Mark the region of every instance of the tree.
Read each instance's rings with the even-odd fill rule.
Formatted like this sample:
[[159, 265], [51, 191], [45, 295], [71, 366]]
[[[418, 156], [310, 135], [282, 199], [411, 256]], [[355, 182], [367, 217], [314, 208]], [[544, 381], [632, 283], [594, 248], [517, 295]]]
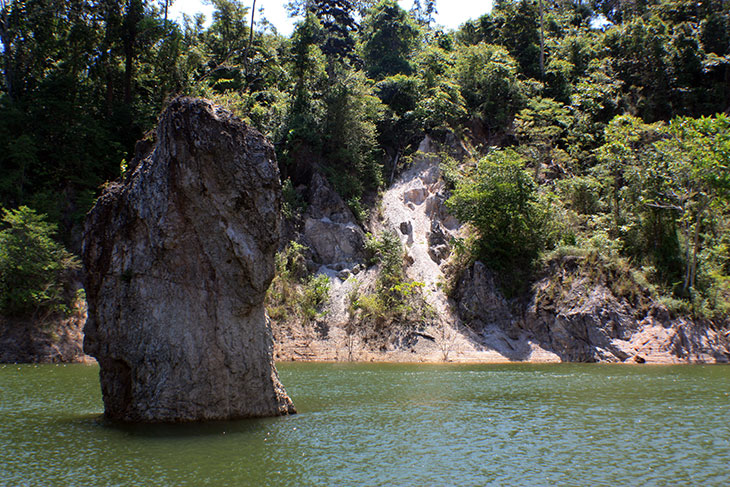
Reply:
[[144, 4], [143, 0], [128, 0], [122, 25], [122, 42], [123, 46], [125, 63], [124, 80], [124, 103], [129, 106], [132, 102], [132, 94], [134, 78], [134, 65], [138, 50], [138, 40], [140, 24], [144, 16]]
[[31, 316], [38, 319], [40, 313], [46, 313], [63, 310], [68, 301], [64, 293], [64, 273], [79, 269], [79, 261], [52, 239], [57, 227], [47, 222], [45, 216], [38, 214], [24, 205], [16, 210], [4, 210], [2, 221], [7, 227], [0, 232], [0, 309], [6, 316]]
[[[612, 235], [623, 242], [623, 252], [638, 261], [653, 255], [651, 264], [659, 266], [658, 273], [669, 279], [679, 276], [681, 283], [676, 292], [684, 297], [690, 297], [697, 286], [702, 254], [721, 240], [712, 233], [727, 213], [730, 200], [730, 122], [725, 114], [697, 119], [685, 117], [674, 118], [668, 126], [662, 123], [645, 124], [635, 117], [625, 116], [616, 117], [606, 129], [606, 142], [599, 152], [599, 158], [603, 164], [597, 168], [608, 183], [612, 202]], [[677, 261], [682, 270], [674, 269]]]
[[10, 25], [10, 2], [13, 0], [0, 0], [0, 44], [2, 45], [3, 61], [3, 71], [4, 91], [8, 97], [12, 100], [13, 96], [13, 71], [11, 54], [12, 52], [12, 37]]
[[295, 83], [287, 124], [286, 146], [283, 160], [292, 167], [290, 172], [285, 166], [284, 171], [298, 185], [301, 175], [311, 174], [312, 165], [319, 163], [340, 194], [355, 204], [365, 187], [377, 187], [380, 181], [380, 168], [373, 156], [378, 147], [375, 139], [377, 122], [380, 118], [382, 109], [380, 102], [374, 95], [372, 84], [361, 71], [354, 70], [347, 55], [324, 51], [330, 34], [315, 13], [310, 11], [302, 22], [298, 23], [292, 38], [292, 72]]
[[534, 97], [527, 101], [527, 106], [518, 113], [515, 119], [516, 133], [520, 141], [527, 150], [534, 162], [536, 179], [539, 178], [541, 166], [546, 166], [562, 175], [568, 174], [571, 168], [567, 167], [567, 154], [556, 145], [563, 136], [571, 120], [568, 111], [564, 105], [549, 98]]
[[370, 77], [377, 80], [396, 74], [409, 74], [413, 71], [410, 59], [418, 41], [419, 33], [418, 29], [405, 11], [399, 6], [395, 0], [383, 0], [370, 11], [364, 22], [365, 28], [362, 33], [362, 51], [366, 69]]
[[485, 18], [484, 28], [486, 28], [484, 41], [504, 46], [518, 63], [523, 74], [536, 79], [541, 77], [540, 61], [541, 57], [540, 38], [540, 15], [537, 2], [525, 1], [497, 0], [491, 13], [492, 27]]
[[160, 0], [162, 6], [163, 14], [163, 23], [165, 24], [165, 28], [167, 27], [168, 17], [168, 11], [169, 7], [173, 4], [175, 0]]
[[636, 112], [641, 118], [649, 122], [671, 119], [670, 84], [666, 61], [669, 38], [667, 25], [660, 19], [653, 17], [647, 20], [640, 17], [615, 29], [609, 30], [603, 38], [602, 44], [607, 50], [613, 63], [613, 70], [624, 85], [625, 96]]
[[321, 99], [326, 88], [325, 58], [319, 46], [322, 35], [322, 27], [315, 15], [311, 13], [307, 13], [306, 17], [298, 23], [292, 36], [291, 47], [291, 65], [290, 70], [295, 84], [288, 111], [286, 137], [287, 155], [291, 156], [303, 145], [318, 151], [321, 149], [321, 141], [322, 124], [324, 117], [324, 107]]
[[210, 55], [209, 65], [210, 69], [206, 76], [208, 80], [219, 93], [228, 90], [241, 90], [245, 84], [244, 73], [244, 66], [247, 61], [246, 56], [247, 40], [249, 33], [246, 20], [248, 15], [248, 8], [244, 6], [240, 0], [208, 0], [214, 6], [213, 19], [210, 27], [205, 31], [204, 38], [205, 45]]
[[511, 122], [512, 118], [523, 102], [523, 97], [520, 83], [518, 79], [518, 67], [515, 61], [504, 48], [498, 46], [485, 44], [479, 44], [474, 46], [466, 46], [456, 52], [456, 77], [461, 89], [462, 94], [471, 113], [479, 117], [493, 129], [505, 127]]
[[438, 13], [436, 6], [436, 0], [424, 0], [424, 4], [422, 5], [420, 0], [414, 0], [410, 13], [414, 19], [418, 22], [418, 24], [428, 29], [430, 29], [431, 24], [435, 22], [434, 15]]
[[320, 47], [328, 59], [328, 71], [331, 71], [334, 62], [347, 62], [354, 65], [360, 63], [355, 51], [355, 40], [354, 33], [359, 29], [355, 19], [355, 14], [363, 15], [368, 8], [373, 4], [375, 0], [292, 0], [286, 5], [291, 16], [305, 16], [311, 12], [319, 21], [325, 34], [321, 41]]
[[606, 128], [605, 138], [606, 142], [599, 150], [598, 158], [601, 164], [593, 171], [599, 173], [605, 184], [609, 196], [612, 215], [611, 220], [611, 237], [620, 239], [623, 229], [629, 226], [628, 219], [633, 216], [638, 195], [637, 191], [641, 186], [638, 177], [642, 164], [657, 159], [655, 142], [664, 137], [663, 123], [645, 124], [638, 118], [628, 115], [614, 117]]
[[478, 232], [476, 255], [492, 268], [508, 271], [518, 269], [528, 269], [542, 248], [543, 215], [537, 203], [536, 183], [525, 169], [525, 159], [513, 150], [507, 149], [495, 151], [479, 161], [473, 173], [459, 179], [453, 194], [447, 201], [448, 206], [461, 221], [472, 223]]
[[354, 17], [356, 5], [350, 0], [315, 0], [312, 10], [319, 20], [325, 34], [324, 41], [320, 48], [328, 59], [328, 72], [332, 75], [334, 62], [343, 62], [355, 65], [359, 63], [359, 59], [356, 54], [354, 33], [359, 29]]
[[674, 119], [668, 127], [670, 138], [659, 143], [658, 148], [663, 152], [666, 172], [663, 187], [651, 203], [677, 212], [677, 221], [682, 229], [685, 260], [685, 269], [682, 290], [685, 295], [695, 287], [698, 268], [698, 258], [703, 248], [702, 233], [711, 224], [713, 212], [722, 212], [730, 202], [730, 119], [721, 113], [715, 117], [704, 117], [697, 119], [683, 117]]
[[359, 71], [336, 77], [337, 81], [329, 86], [324, 97], [326, 112], [323, 127], [323, 152], [329, 164], [326, 170], [329, 178], [346, 201], [350, 200], [353, 206], [357, 206], [357, 202], [365, 189], [376, 189], [382, 182], [381, 166], [374, 157], [377, 149], [376, 134], [376, 125], [381, 117], [382, 107], [379, 99], [374, 95], [371, 82]]

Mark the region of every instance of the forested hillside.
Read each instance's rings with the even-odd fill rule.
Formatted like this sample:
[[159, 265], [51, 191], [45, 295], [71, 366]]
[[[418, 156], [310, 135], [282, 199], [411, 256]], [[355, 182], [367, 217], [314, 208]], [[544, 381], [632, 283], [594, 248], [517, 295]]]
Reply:
[[[392, 0], [293, 0], [289, 8], [298, 21], [291, 37], [281, 37], [267, 20], [241, 0], [209, 0], [216, 10], [208, 27], [201, 16], [173, 22], [167, 14], [171, 0], [0, 0], [1, 63], [0, 98], [0, 204], [5, 211], [0, 240], [0, 313], [20, 315], [67, 307], [73, 295], [60, 284], [77, 263], [63, 248], [79, 252], [83, 218], [106, 181], [123, 176], [139, 141], [149, 132], [166, 102], [180, 94], [205, 97], [229, 108], [272, 140], [276, 148], [286, 199], [285, 215], [293, 220], [309, 204], [300, 187], [322, 172], [362, 224], [377, 213], [378, 195], [413, 157], [425, 135], [443, 144], [442, 167], [451, 191], [448, 208], [472, 229], [456, 246], [462, 265], [478, 259], [495, 272], [506, 297], [519, 296], [548, 267], [569, 255], [580, 259], [583, 274], [607, 272], [617, 295], [650, 295], [675, 313], [697, 316], [718, 326], [727, 322], [730, 303], [730, 3], [720, 0], [495, 0], [493, 11], [450, 32], [434, 23], [434, 9], [449, 9], [448, 2], [416, 1], [409, 12]], [[459, 155], [449, 151], [454, 139], [467, 149]]]

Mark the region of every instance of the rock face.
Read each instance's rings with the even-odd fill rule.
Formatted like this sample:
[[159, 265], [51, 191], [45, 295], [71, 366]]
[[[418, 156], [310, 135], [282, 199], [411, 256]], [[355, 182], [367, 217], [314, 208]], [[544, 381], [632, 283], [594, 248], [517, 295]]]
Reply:
[[72, 314], [67, 317], [51, 317], [45, 320], [39, 325], [38, 321], [30, 320], [0, 318], [0, 363], [65, 363], [84, 362], [89, 359], [82, 351], [82, 329], [86, 318], [85, 309], [80, 306], [74, 308]]
[[123, 184], [110, 185], [87, 217], [83, 253], [89, 311], [85, 330], [84, 351], [98, 359], [106, 417], [114, 420], [161, 422], [210, 420], [286, 414], [295, 411], [280, 382], [272, 360], [272, 337], [262, 301], [274, 274], [274, 257], [279, 240], [281, 187], [273, 148], [258, 131], [249, 128], [230, 113], [206, 101], [178, 97], [161, 116], [156, 143], [132, 162], [133, 171]]
[[358, 262], [363, 259], [364, 233], [357, 224], [354, 216], [340, 196], [333, 190], [321, 174], [315, 173], [310, 181], [308, 195], [309, 206], [306, 212], [303, 231], [303, 242], [313, 251], [315, 262], [319, 265], [328, 265], [336, 263], [349, 263]]
[[[548, 275], [535, 284], [526, 302], [505, 300], [497, 286], [493, 275], [482, 263], [477, 262], [465, 271], [457, 286], [454, 298], [458, 305], [459, 316], [468, 327], [484, 335], [485, 330], [496, 328], [508, 339], [534, 342], [544, 349], [552, 352], [565, 362], [698, 363], [726, 363], [730, 361], [730, 337], [701, 322], [690, 323], [683, 319], [672, 319], [666, 309], [641, 294], [619, 295], [611, 283], [626, 276], [608, 275], [599, 278], [586, 276], [586, 264], [573, 257], [564, 257], [552, 264]], [[515, 352], [509, 356], [513, 360], [529, 360], [529, 353], [510, 343]]]

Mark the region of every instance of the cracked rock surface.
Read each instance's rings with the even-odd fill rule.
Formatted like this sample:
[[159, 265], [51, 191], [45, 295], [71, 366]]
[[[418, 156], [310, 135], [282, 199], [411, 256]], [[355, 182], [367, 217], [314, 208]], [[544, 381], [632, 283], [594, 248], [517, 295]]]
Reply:
[[225, 110], [205, 100], [178, 97], [160, 117], [155, 144], [147, 144], [135, 158], [125, 182], [110, 185], [87, 216], [83, 253], [89, 313], [85, 329], [84, 351], [98, 360], [106, 417], [124, 421], [163, 422], [214, 420], [294, 413], [293, 405], [280, 383], [272, 358], [272, 336], [263, 305], [265, 294], [274, 274], [274, 256], [279, 242], [281, 191], [274, 149], [262, 135]]

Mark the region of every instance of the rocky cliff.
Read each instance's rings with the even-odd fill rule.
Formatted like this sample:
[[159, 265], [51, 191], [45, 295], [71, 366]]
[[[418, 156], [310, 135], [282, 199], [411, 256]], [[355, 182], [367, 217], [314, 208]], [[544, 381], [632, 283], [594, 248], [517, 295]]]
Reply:
[[355, 310], [352, 304], [353, 298], [373, 291], [381, 269], [362, 258], [363, 233], [337, 194], [332, 191], [323, 177], [315, 174], [309, 187], [299, 191], [307, 204], [302, 232], [294, 237], [310, 251], [310, 270], [329, 277], [329, 299], [314, 326], [297, 328], [291, 321], [275, 324], [277, 356], [282, 359], [381, 360], [426, 361], [481, 361], [678, 363], [697, 362], [709, 363], [730, 361], [730, 337], [727, 331], [714, 329], [710, 324], [673, 316], [633, 280], [629, 272], [590, 256], [565, 256], [549, 261], [526, 295], [509, 300], [500, 292], [496, 277], [482, 262], [473, 263], [454, 277], [453, 239], [464, 235], [460, 224], [448, 213], [443, 202], [450, 196], [440, 170], [440, 152], [446, 150], [462, 158], [469, 150], [454, 139], [441, 146], [427, 137], [422, 143], [411, 164], [402, 169], [371, 214], [368, 231], [375, 236], [388, 232], [397, 235], [403, 248], [405, 276], [419, 285], [428, 309], [419, 309], [381, 334], [388, 339], [373, 342], [368, 340], [375, 316]]
[[69, 316], [52, 316], [40, 320], [14, 319], [0, 317], [0, 363], [81, 363], [94, 361], [83, 353], [82, 345], [83, 335], [83, 327], [86, 320], [86, 310], [84, 301], [78, 301]]
[[462, 274], [454, 293], [460, 319], [471, 330], [484, 348], [498, 349], [511, 360], [532, 361], [536, 353], [550, 352], [563, 362], [692, 363], [726, 363], [730, 361], [730, 335], [724, 330], [718, 330], [700, 320], [691, 321], [684, 317], [675, 317], [635, 282], [628, 271], [608, 262], [604, 262], [595, 254], [554, 257], [548, 264], [542, 277], [536, 281], [528, 295], [510, 301], [504, 297], [495, 283], [495, 276], [481, 262], [476, 262]]
[[83, 349], [98, 360], [106, 417], [128, 421], [195, 421], [285, 414], [295, 411], [280, 382], [272, 360], [272, 337], [262, 302], [274, 272], [274, 257], [279, 241], [281, 188], [273, 147], [263, 136], [226, 111], [206, 101], [186, 98], [175, 99], [161, 116], [154, 144], [141, 145], [125, 182], [110, 185], [87, 216], [83, 253], [88, 310]]

